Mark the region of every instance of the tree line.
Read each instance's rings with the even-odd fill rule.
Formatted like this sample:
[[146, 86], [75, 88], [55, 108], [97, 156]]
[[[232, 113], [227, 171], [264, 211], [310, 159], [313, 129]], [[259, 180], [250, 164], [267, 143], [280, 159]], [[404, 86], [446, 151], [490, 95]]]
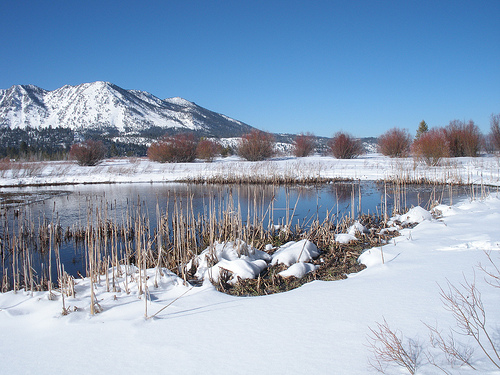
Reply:
[[[73, 130], [65, 128], [54, 128], [37, 129], [28, 127], [24, 129], [4, 129], [0, 134], [0, 157], [16, 158], [55, 159], [69, 158], [75, 160], [81, 165], [95, 165], [106, 157], [121, 156], [147, 156], [150, 160], [158, 162], [191, 162], [197, 159], [209, 162], [220, 156], [227, 156], [235, 153], [246, 160], [253, 161], [265, 160], [276, 155], [276, 139], [271, 133], [255, 130], [243, 135], [236, 145], [224, 146], [217, 140], [197, 136], [193, 133], [166, 134], [153, 142], [148, 146], [114, 141], [97, 133], [76, 134]], [[419, 125], [414, 138], [407, 129], [392, 128], [378, 138], [378, 151], [384, 155], [391, 157], [405, 157], [412, 156], [430, 165], [436, 165], [445, 157], [477, 156], [483, 151], [489, 152], [500, 151], [500, 114], [490, 116], [490, 133], [484, 136], [472, 120], [467, 121], [453, 120], [447, 126], [430, 129], [424, 120]], [[348, 133], [339, 131], [327, 141], [325, 153], [339, 159], [348, 159], [355, 158], [366, 153], [361, 141]], [[297, 157], [306, 157], [319, 150], [318, 138], [310, 133], [295, 135], [290, 152]], [[74, 143], [78, 137], [86, 139], [86, 141]]]

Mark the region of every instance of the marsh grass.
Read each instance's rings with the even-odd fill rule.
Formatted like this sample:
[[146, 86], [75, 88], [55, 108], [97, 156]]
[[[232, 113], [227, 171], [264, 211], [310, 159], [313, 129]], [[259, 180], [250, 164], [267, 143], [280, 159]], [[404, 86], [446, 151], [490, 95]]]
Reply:
[[[389, 215], [403, 212], [407, 205], [406, 194], [409, 184], [403, 179], [397, 182], [383, 181], [385, 193], [381, 200], [380, 211], [367, 215], [361, 215], [361, 189], [358, 183], [347, 184], [336, 190], [338, 204], [321, 220], [315, 215], [298, 222], [294, 214], [301, 194], [293, 201], [287, 192], [285, 214], [278, 220], [276, 214], [274, 184], [257, 190], [250, 185], [237, 184], [231, 189], [219, 189], [204, 198], [204, 212], [194, 210], [194, 195], [188, 188], [184, 193], [172, 192], [168, 194], [166, 208], [162, 211], [158, 202], [154, 213], [139, 201], [130, 202], [120, 218], [110, 203], [88, 199], [78, 222], [62, 229], [56, 212], [52, 212], [52, 217], [33, 217], [28, 206], [15, 209], [4, 209], [0, 220], [1, 284], [2, 291], [19, 290], [31, 291], [48, 290], [51, 296], [60, 295], [63, 314], [69, 313], [65, 299], [73, 297], [78, 277], [88, 277], [92, 285], [106, 284], [106, 291], [124, 290], [129, 294], [128, 279], [137, 280], [139, 296], [145, 300], [145, 313], [147, 317], [148, 282], [147, 269], [156, 269], [155, 281], [164, 267], [176, 274], [187, 284], [200, 285], [194, 276], [196, 269], [187, 267], [191, 260], [202, 251], [217, 243], [240, 240], [262, 251], [269, 244], [276, 248], [290, 241], [306, 239], [316, 244], [323, 254], [313, 262], [319, 269], [299, 279], [292, 277], [285, 278], [278, 275], [283, 266], [270, 266], [254, 280], [241, 280], [235, 284], [227, 283], [232, 276], [228, 270], [216, 284], [217, 290], [236, 295], [252, 295], [269, 294], [289, 290], [313, 280], [336, 280], [345, 278], [347, 274], [359, 271], [365, 267], [357, 261], [363, 249], [380, 246], [397, 233], [381, 234]], [[71, 242], [84, 259], [84, 274], [67, 274], [61, 255], [61, 246]], [[337, 243], [334, 235], [346, 232], [356, 219], [369, 229], [367, 233], [358, 233], [357, 241], [346, 244]], [[436, 185], [428, 206], [441, 199], [449, 187]], [[346, 216], [338, 211], [340, 198], [350, 200], [351, 210]], [[100, 307], [91, 287], [91, 314], [99, 313]], [[473, 194], [486, 194], [486, 187], [474, 187]], [[355, 206], [357, 195], [359, 200], [357, 210]], [[219, 260], [214, 257], [212, 266]], [[130, 269], [137, 270], [129, 274]]]

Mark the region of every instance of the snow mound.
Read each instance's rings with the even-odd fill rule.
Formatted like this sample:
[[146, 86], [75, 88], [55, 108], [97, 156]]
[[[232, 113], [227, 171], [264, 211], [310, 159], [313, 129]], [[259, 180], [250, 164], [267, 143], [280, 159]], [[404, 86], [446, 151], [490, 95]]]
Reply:
[[[316, 270], [318, 267], [311, 264], [302, 265], [302, 264], [316, 258], [320, 255], [320, 250], [310, 240], [292, 241], [287, 243], [278, 248], [278, 249], [272, 257], [266, 252], [254, 248], [240, 240], [221, 243], [216, 243], [212, 246], [207, 248], [187, 264], [187, 269], [197, 268], [194, 276], [200, 280], [218, 282], [223, 274], [229, 272], [228, 284], [235, 284], [241, 279], [257, 278], [269, 265], [284, 264], [290, 268], [279, 274], [284, 277], [294, 276], [299, 278], [312, 271]], [[267, 245], [266, 250], [270, 251], [273, 246]]]
[[194, 276], [200, 279], [218, 281], [221, 274], [224, 269], [233, 273], [229, 283], [236, 283], [238, 279], [255, 278], [265, 269], [271, 260], [271, 256], [265, 252], [254, 248], [245, 243], [244, 241], [237, 240], [223, 243], [216, 243], [211, 247], [207, 248], [193, 260], [188, 263], [187, 268], [189, 269], [194, 266], [198, 268]]
[[289, 242], [281, 247], [273, 254], [272, 259], [272, 265], [280, 264], [284, 264], [290, 266], [295, 263], [300, 262], [307, 262], [314, 259], [320, 255], [320, 251], [315, 244], [308, 240], [305, 239], [297, 242], [293, 241]]
[[336, 234], [335, 237], [335, 241], [339, 243], [346, 244], [353, 241], [357, 241], [357, 239], [355, 235], [348, 233], [343, 233], [341, 234]]
[[424, 221], [428, 221], [432, 220], [432, 216], [430, 212], [426, 210], [419, 206], [416, 206], [408, 211], [406, 214], [401, 215], [397, 215], [391, 218], [390, 223], [399, 222], [402, 224], [400, 225], [416, 224], [420, 223]]
[[368, 232], [367, 228], [358, 221], [355, 221], [353, 225], [349, 227], [347, 233], [353, 236], [356, 236], [357, 233], [366, 233]]
[[231, 284], [235, 284], [240, 279], [255, 279], [262, 271], [268, 267], [267, 262], [261, 259], [254, 260], [242, 259], [236, 259], [234, 260], [223, 260], [216, 264], [215, 266], [211, 267], [208, 273], [212, 280], [216, 282], [219, 281], [222, 272], [229, 271], [232, 275], [228, 283]]
[[280, 272], [279, 275], [286, 278], [287, 277], [292, 277], [301, 278], [307, 274], [316, 270], [320, 267], [319, 266], [308, 263], [295, 263], [289, 267], [285, 270]]

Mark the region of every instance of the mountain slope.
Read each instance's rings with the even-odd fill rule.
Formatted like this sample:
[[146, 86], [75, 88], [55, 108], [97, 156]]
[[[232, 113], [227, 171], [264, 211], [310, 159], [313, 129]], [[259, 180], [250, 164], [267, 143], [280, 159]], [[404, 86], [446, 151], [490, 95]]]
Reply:
[[0, 128], [35, 128], [60, 127], [69, 128], [79, 131], [95, 131], [100, 133], [136, 135], [151, 134], [158, 135], [167, 132], [194, 131], [201, 135], [221, 137], [238, 136], [253, 129], [249, 125], [203, 108], [182, 98], [173, 98], [162, 100], [147, 92], [135, 90], [125, 90], [111, 83], [98, 81], [74, 86], [67, 85], [52, 91], [48, 91], [33, 85], [17, 85], [5, 90], [0, 90]]

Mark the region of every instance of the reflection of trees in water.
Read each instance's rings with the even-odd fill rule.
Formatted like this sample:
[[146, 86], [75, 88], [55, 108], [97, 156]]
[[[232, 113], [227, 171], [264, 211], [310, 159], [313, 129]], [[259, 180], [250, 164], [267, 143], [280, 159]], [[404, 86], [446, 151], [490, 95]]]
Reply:
[[352, 200], [353, 193], [356, 198], [359, 191], [359, 183], [335, 183], [329, 188], [328, 193], [337, 200], [341, 202], [348, 201]]

